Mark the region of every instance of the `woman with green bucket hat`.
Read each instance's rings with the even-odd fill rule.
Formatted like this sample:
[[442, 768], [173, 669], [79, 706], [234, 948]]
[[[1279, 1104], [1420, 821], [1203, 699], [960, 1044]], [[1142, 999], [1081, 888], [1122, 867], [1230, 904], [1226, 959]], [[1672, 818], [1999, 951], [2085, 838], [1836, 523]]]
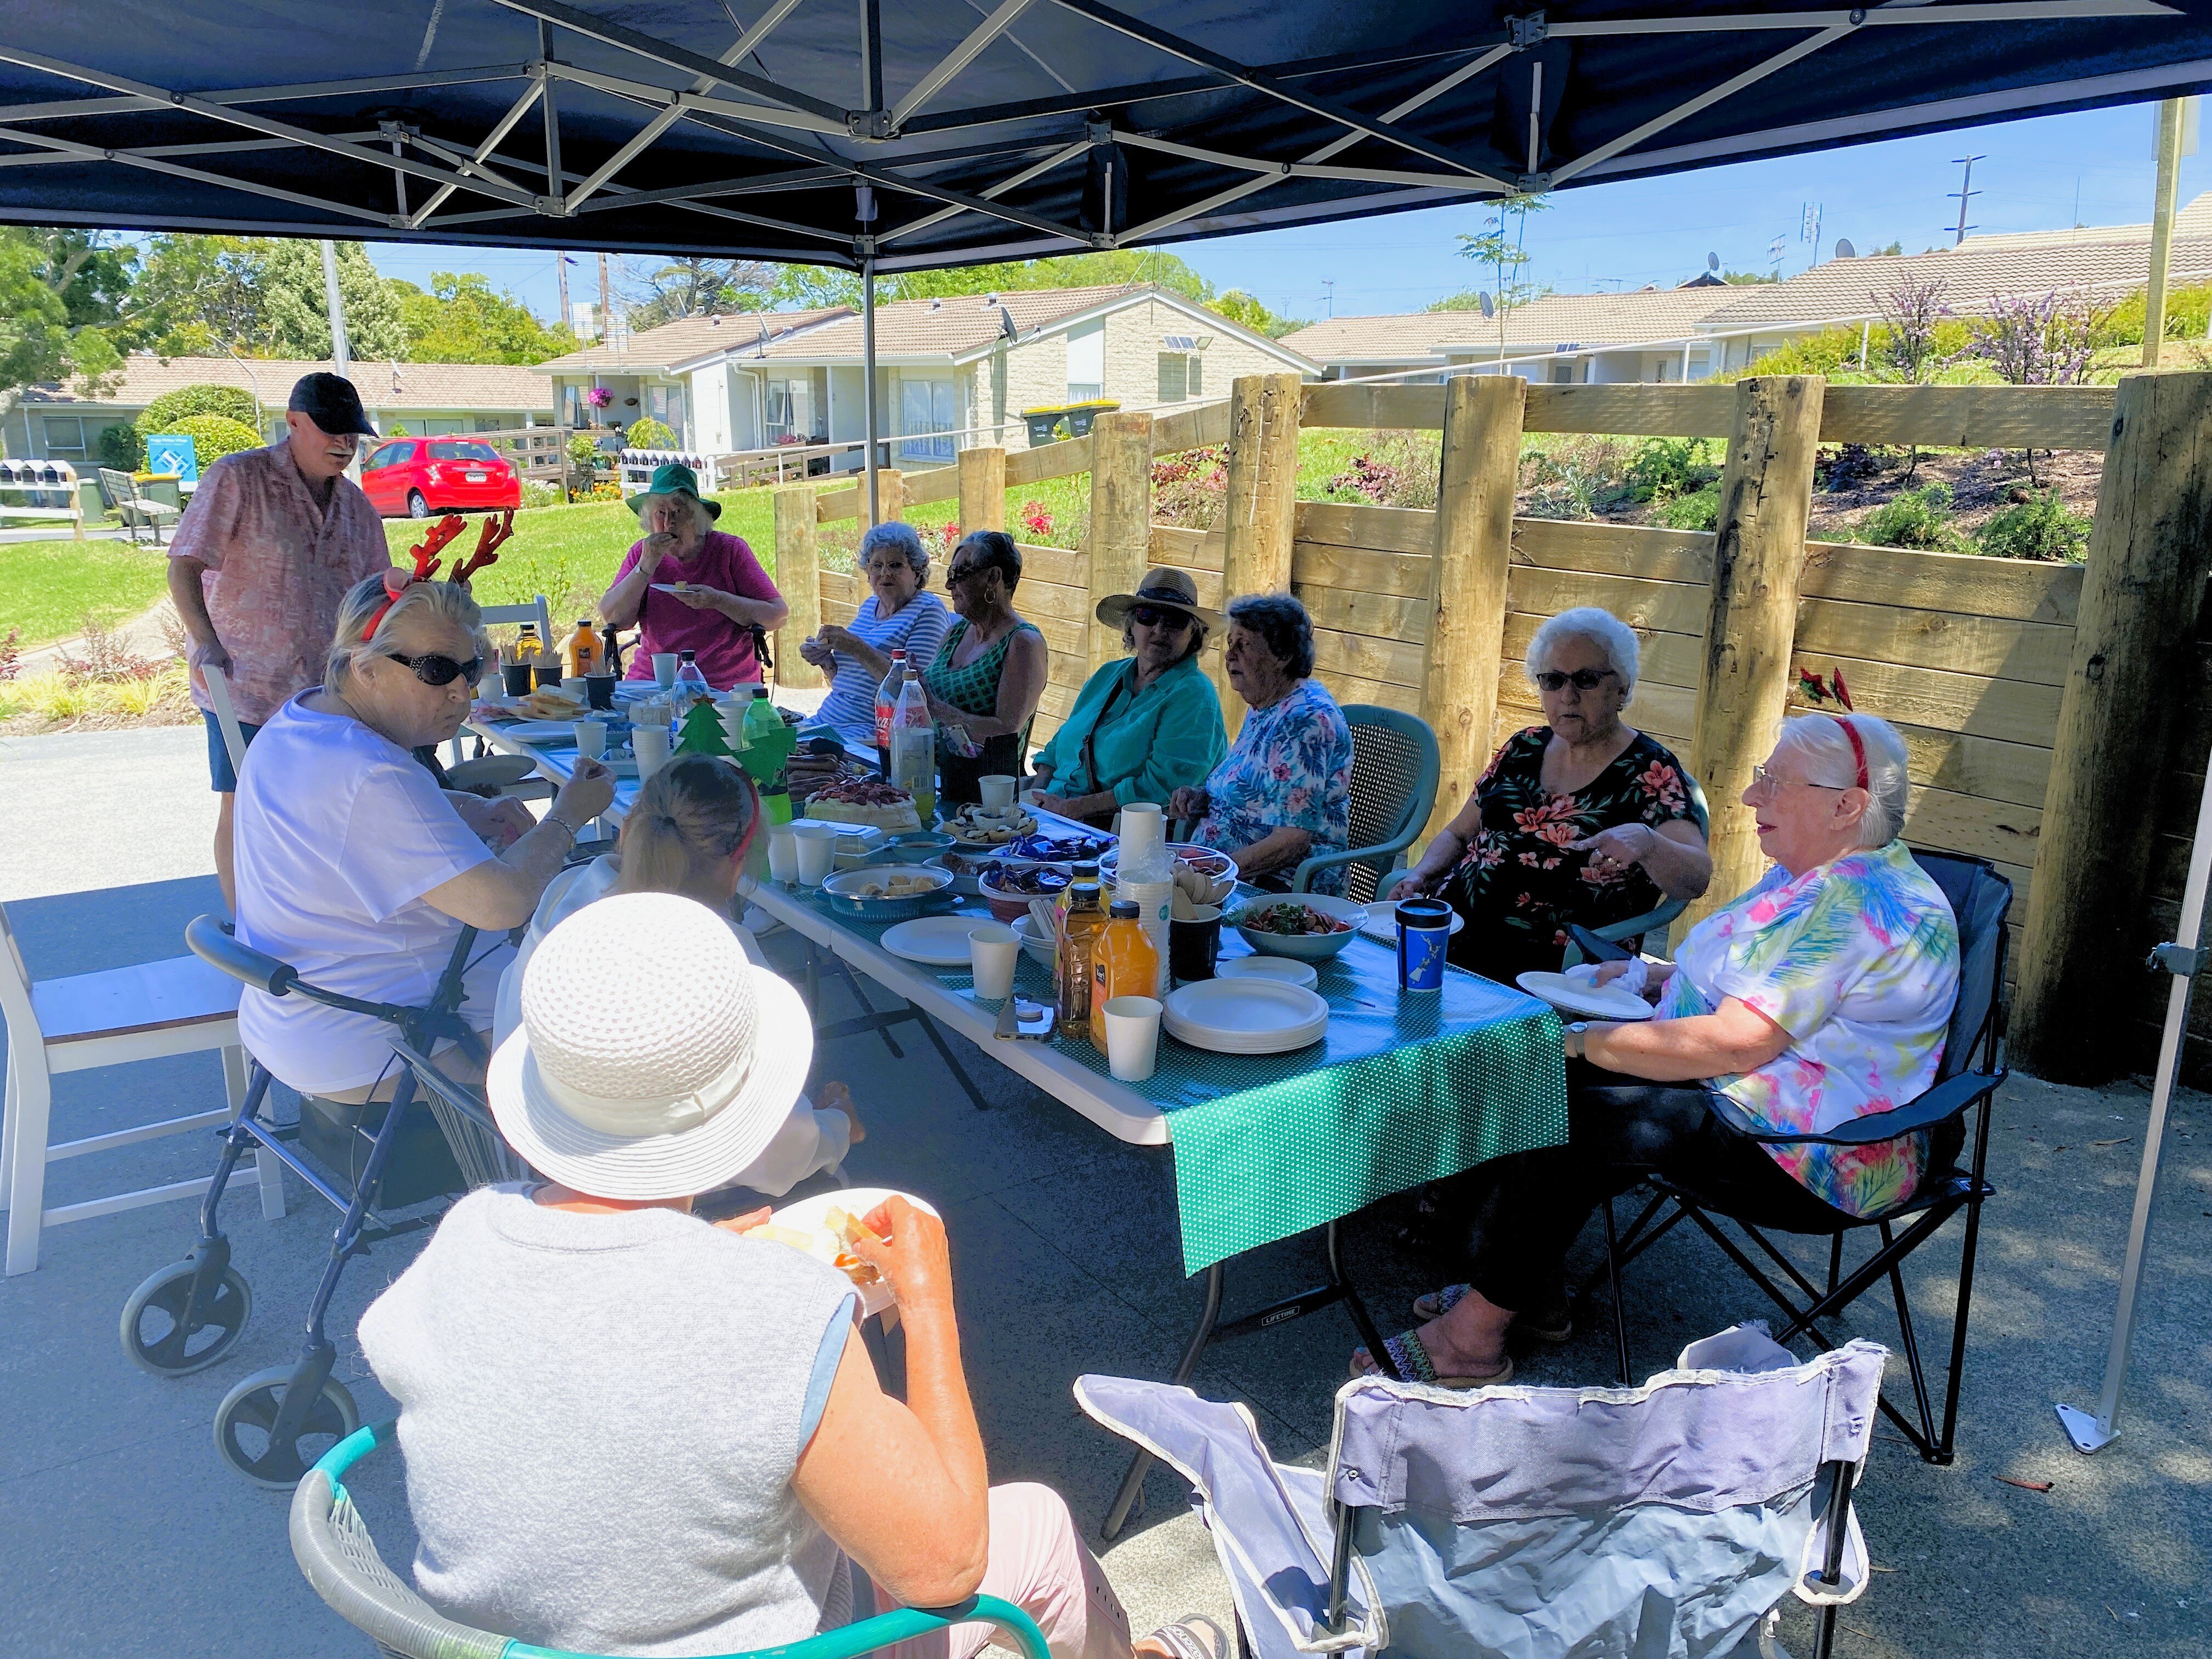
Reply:
[[629, 680], [653, 679], [652, 655], [691, 650], [707, 681], [719, 690], [764, 678], [753, 645], [752, 627], [774, 630], [786, 621], [787, 605], [744, 539], [712, 528], [721, 507], [700, 495], [692, 469], [672, 462], [656, 468], [647, 490], [627, 500], [646, 534], [631, 546], [613, 584], [599, 601], [599, 615], [612, 627], [638, 626], [641, 643], [629, 659]]

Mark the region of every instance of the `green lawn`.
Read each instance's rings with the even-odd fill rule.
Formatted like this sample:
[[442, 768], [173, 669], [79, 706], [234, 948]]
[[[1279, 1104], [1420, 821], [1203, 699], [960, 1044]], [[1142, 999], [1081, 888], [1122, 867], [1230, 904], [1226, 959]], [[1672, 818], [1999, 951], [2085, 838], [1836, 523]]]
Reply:
[[20, 630], [19, 644], [25, 649], [77, 635], [88, 614], [112, 624], [143, 613], [158, 601], [166, 591], [167, 556], [149, 544], [137, 547], [120, 540], [62, 540], [0, 544], [0, 639], [11, 629]]

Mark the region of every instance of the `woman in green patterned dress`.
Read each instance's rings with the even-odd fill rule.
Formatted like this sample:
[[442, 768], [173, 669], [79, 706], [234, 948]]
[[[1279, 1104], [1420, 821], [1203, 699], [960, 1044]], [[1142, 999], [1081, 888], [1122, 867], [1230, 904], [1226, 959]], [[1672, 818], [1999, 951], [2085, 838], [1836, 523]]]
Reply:
[[1049, 674], [1048, 649], [1040, 631], [1017, 614], [1011, 601], [1023, 569], [1020, 550], [1004, 532], [985, 530], [970, 532], [956, 546], [946, 572], [947, 595], [958, 617], [921, 678], [939, 732], [939, 803], [947, 808], [980, 801], [979, 779], [988, 775], [1023, 775], [1028, 732]]

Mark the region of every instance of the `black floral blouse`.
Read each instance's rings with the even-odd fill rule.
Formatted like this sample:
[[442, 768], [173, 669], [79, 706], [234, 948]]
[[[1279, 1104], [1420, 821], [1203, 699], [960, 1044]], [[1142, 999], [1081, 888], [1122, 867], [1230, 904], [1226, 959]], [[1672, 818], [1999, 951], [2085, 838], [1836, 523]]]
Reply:
[[1663, 902], [1662, 891], [1641, 866], [1594, 871], [1589, 853], [1569, 850], [1568, 844], [1606, 829], [1638, 822], [1655, 826], [1692, 817], [1681, 763], [1664, 747], [1643, 732], [1596, 777], [1571, 795], [1550, 795], [1540, 781], [1551, 728], [1540, 726], [1519, 732], [1503, 744], [1475, 787], [1481, 808], [1480, 827], [1441, 892], [1468, 924], [1451, 941], [1451, 959], [1459, 965], [1510, 983], [1519, 972], [1560, 969], [1569, 921], [1595, 928], [1644, 914]]

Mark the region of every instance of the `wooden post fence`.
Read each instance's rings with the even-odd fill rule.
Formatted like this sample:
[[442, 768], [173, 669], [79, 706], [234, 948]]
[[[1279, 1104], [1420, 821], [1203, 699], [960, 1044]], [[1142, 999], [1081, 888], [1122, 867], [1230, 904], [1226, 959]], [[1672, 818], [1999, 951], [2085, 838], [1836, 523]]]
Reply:
[[958, 524], [962, 531], [1005, 528], [1006, 451], [1000, 447], [975, 447], [961, 452], [958, 458]]
[[[1237, 377], [1233, 383], [1229, 415], [1225, 497], [1221, 520], [1224, 538], [1224, 602], [1250, 592], [1291, 591], [1302, 386], [1296, 373]], [[1241, 728], [1247, 707], [1228, 683], [1224, 659], [1216, 656], [1208, 665], [1220, 697], [1226, 731], [1232, 740]]]
[[823, 673], [800, 657], [797, 645], [819, 630], [821, 619], [817, 493], [811, 485], [781, 486], [775, 491], [775, 584], [787, 607], [787, 621], [776, 632], [774, 652], [778, 684], [796, 689], [814, 689], [825, 684]]
[[1085, 625], [1089, 669], [1093, 672], [1125, 655], [1121, 634], [1096, 621], [1096, 607], [1106, 595], [1135, 592], [1150, 562], [1151, 465], [1153, 418], [1149, 413], [1115, 413], [1097, 416], [1091, 432], [1091, 509], [1086, 548], [1090, 616]]
[[1753, 813], [1739, 799], [1755, 766], [1771, 751], [1788, 702], [1798, 595], [1826, 384], [1819, 376], [1774, 376], [1740, 380], [1720, 492], [1710, 608], [1695, 706], [1692, 766], [1705, 787], [1711, 808], [1712, 881], [1677, 927], [1678, 933], [1753, 885], [1765, 868]]
[[1436, 802], [1425, 835], [1432, 836], [1459, 811], [1486, 763], [1492, 746], [1510, 564], [1512, 523], [1528, 382], [1516, 375], [1459, 376], [1447, 383], [1431, 595], [1431, 612], [1420, 713], [1437, 735], [1443, 766]]
[[[2126, 375], [2119, 382], [2050, 765], [2036, 872], [2025, 930], [2012, 1037], [2015, 1063], [2053, 1082], [2102, 1081], [2136, 1064], [2113, 1036], [2151, 993], [2140, 959], [2154, 833], [2155, 781], [2168, 769], [2167, 745], [2212, 562], [2212, 373]], [[2199, 757], [2177, 757], [2174, 764], [2195, 767]]]
[[857, 514], [863, 535], [877, 521], [888, 522], [900, 519], [904, 505], [904, 481], [902, 472], [897, 469], [884, 469], [878, 472], [879, 520], [872, 521], [866, 516], [866, 493], [864, 486], [860, 488], [858, 496], [859, 508]]

